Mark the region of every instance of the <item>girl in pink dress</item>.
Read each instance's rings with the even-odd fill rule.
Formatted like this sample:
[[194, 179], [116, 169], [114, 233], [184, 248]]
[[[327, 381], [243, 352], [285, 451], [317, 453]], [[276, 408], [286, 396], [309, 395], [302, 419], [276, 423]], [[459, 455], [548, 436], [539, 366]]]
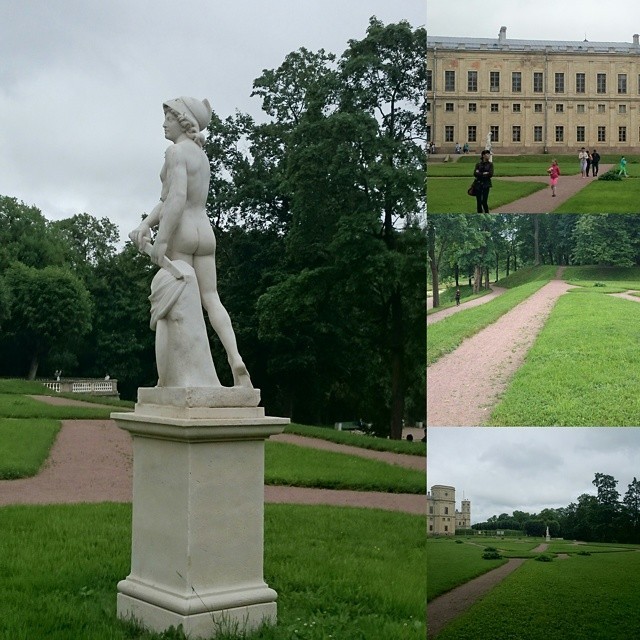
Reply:
[[560, 169], [555, 159], [553, 159], [551, 165], [547, 170], [550, 177], [550, 184], [552, 192], [552, 197], [556, 197], [556, 187], [560, 173]]

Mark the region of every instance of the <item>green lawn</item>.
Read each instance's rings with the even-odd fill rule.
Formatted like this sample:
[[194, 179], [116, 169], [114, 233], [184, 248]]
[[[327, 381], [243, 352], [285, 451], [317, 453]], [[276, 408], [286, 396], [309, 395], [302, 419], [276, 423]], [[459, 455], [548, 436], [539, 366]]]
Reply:
[[[472, 176], [465, 178], [460, 177], [444, 178], [427, 178], [427, 213], [474, 213], [476, 209], [476, 198], [468, 195], [467, 190], [473, 180]], [[490, 211], [501, 206], [517, 200], [549, 186], [546, 182], [527, 182], [505, 181], [495, 177], [492, 181], [493, 186], [490, 192], [488, 204]]]
[[[556, 209], [553, 213], [638, 213], [640, 209], [640, 179], [634, 178], [628, 178], [621, 181], [609, 181], [593, 180], [587, 186]], [[640, 165], [633, 165], [633, 171], [640, 173]]]
[[640, 604], [640, 591], [635, 586], [640, 569], [640, 552], [623, 553], [602, 553], [590, 556], [573, 556], [544, 563], [529, 560], [458, 618], [451, 622], [438, 636], [438, 640], [464, 640], [477, 639], [506, 640], [627, 640], [640, 637], [640, 619], [637, 614]]
[[14, 419], [0, 418], [0, 479], [14, 479], [36, 475], [49, 454], [50, 449], [54, 442], [61, 424], [56, 420], [46, 419]]
[[[278, 625], [247, 637], [256, 640], [324, 640], [328, 638], [358, 640], [425, 640], [424, 604], [426, 597], [426, 547], [424, 539], [424, 517], [373, 510], [317, 506], [265, 505], [265, 581], [278, 592]], [[141, 631], [116, 619], [116, 584], [130, 572], [131, 506], [104, 503], [96, 505], [28, 506], [0, 508], [0, 592], [0, 638], [15, 640], [132, 640], [178, 640], [185, 636], [169, 633], [161, 635]]]
[[88, 402], [86, 407], [82, 406], [64, 406], [50, 405], [26, 396], [0, 393], [0, 417], [13, 418], [40, 418], [63, 419], [108, 419], [114, 408], [91, 406]]
[[474, 540], [474, 544], [465, 543], [461, 544], [456, 543], [457, 538], [427, 538], [427, 599], [430, 600], [470, 580], [475, 577], [506, 563], [507, 559], [497, 560], [486, 560], [482, 558], [485, 546], [496, 546], [493, 542], [485, 544], [484, 540]]
[[489, 424], [503, 426], [640, 426], [640, 351], [639, 346], [640, 304], [598, 293], [596, 287], [589, 291], [578, 294], [571, 292], [559, 299], [548, 320], [491, 416]]

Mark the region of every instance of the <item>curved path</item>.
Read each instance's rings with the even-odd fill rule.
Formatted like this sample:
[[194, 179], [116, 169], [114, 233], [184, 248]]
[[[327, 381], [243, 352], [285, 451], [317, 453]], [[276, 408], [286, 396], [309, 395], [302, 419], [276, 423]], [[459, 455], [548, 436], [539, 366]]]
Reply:
[[620, 293], [606, 294], [612, 296], [617, 297], [635, 302], [640, 302], [640, 296], [637, 295], [633, 295], [633, 293], [638, 293], [638, 291], [630, 290], [629, 291]]
[[480, 598], [492, 589], [507, 576], [521, 566], [526, 560], [521, 558], [511, 558], [507, 563], [472, 580], [432, 600], [427, 606], [427, 638], [433, 638], [450, 622], [470, 607]]
[[440, 311], [435, 312], [427, 316], [427, 325], [429, 325], [439, 321], [462, 310], [479, 306], [488, 302], [507, 291], [507, 289], [501, 287], [493, 286], [491, 287], [491, 292], [485, 295], [466, 302], [463, 302], [458, 306], [449, 307]]
[[525, 356], [549, 315], [558, 298], [572, 286], [560, 279], [564, 268], [559, 267], [556, 277], [531, 296], [508, 312], [492, 324], [465, 341], [454, 351], [446, 355], [427, 368], [427, 426], [478, 426], [485, 423], [512, 376], [524, 361]]
[[[47, 461], [39, 474], [31, 478], [0, 481], [0, 505], [94, 502], [130, 502], [132, 498], [132, 448], [130, 434], [120, 429], [110, 420], [64, 420]], [[406, 512], [421, 515], [426, 514], [425, 496], [419, 495], [315, 489], [281, 486], [265, 486], [265, 501], [279, 503], [320, 504], [363, 507]], [[286, 441], [324, 449], [336, 450], [420, 470], [425, 469], [425, 458], [384, 452], [376, 452], [350, 446], [345, 452], [341, 445], [333, 445], [339, 449], [325, 446], [325, 441], [310, 438], [298, 439], [287, 435]]]
[[[580, 191], [595, 179], [591, 176], [584, 178], [578, 175], [560, 176], [556, 190], [557, 196], [552, 198], [550, 188], [541, 190], [490, 211], [493, 213], [522, 213], [527, 214], [552, 212], [563, 203]], [[543, 182], [548, 185], [549, 181], [547, 177], [541, 176], [518, 176], [516, 177], [502, 177], [500, 180], [536, 182]], [[611, 164], [600, 164], [599, 173], [604, 173], [614, 165]]]

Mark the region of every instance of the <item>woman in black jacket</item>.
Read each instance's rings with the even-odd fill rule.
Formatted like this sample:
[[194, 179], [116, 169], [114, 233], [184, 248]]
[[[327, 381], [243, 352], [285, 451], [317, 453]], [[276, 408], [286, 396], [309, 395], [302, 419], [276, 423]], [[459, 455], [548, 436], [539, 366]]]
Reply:
[[493, 163], [489, 161], [490, 153], [487, 149], [481, 152], [481, 161], [475, 165], [474, 175], [475, 177], [475, 192], [477, 204], [477, 213], [489, 213], [488, 202], [489, 191], [492, 186], [491, 178], [493, 175]]

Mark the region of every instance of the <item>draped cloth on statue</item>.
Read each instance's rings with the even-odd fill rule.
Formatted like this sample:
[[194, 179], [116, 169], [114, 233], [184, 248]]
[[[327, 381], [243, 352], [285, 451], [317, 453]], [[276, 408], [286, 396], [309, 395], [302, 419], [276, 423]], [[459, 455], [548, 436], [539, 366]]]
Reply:
[[160, 269], [153, 279], [149, 299], [151, 303], [151, 315], [150, 326], [156, 333], [156, 358], [158, 373], [158, 387], [221, 387], [213, 362], [203, 312], [197, 279], [193, 267], [183, 261], [178, 261], [172, 263], [180, 272], [183, 277], [177, 278], [164, 268]]

